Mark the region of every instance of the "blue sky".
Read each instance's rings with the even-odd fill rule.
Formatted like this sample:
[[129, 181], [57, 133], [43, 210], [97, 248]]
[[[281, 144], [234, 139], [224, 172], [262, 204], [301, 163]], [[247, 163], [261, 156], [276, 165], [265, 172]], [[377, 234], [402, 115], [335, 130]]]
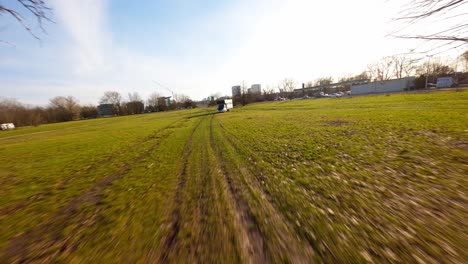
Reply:
[[[399, 1], [371, 0], [314, 2], [297, 0], [201, 1], [166, 0], [162, 1], [94, 0], [49, 0], [55, 23], [44, 23], [47, 34], [42, 33], [35, 25], [34, 31], [42, 40], [35, 39], [10, 17], [3, 15], [0, 19], [0, 96], [14, 98], [29, 104], [45, 105], [50, 98], [59, 95], [73, 95], [83, 104], [96, 104], [104, 91], [115, 90], [125, 95], [130, 92], [137, 92], [144, 98], [154, 91], [169, 96], [168, 91], [157, 85], [154, 81], [161, 83], [176, 92], [186, 94], [195, 99], [200, 99], [216, 93], [229, 94], [231, 86], [245, 80], [248, 84], [259, 83], [263, 86], [275, 87], [282, 78], [294, 78], [298, 83], [305, 82], [324, 76], [339, 76], [358, 73], [366, 69], [366, 65], [384, 56], [404, 52], [415, 47], [417, 43], [384, 37], [398, 25], [389, 22], [400, 6]], [[28, 24], [36, 25], [34, 19], [27, 17]]]

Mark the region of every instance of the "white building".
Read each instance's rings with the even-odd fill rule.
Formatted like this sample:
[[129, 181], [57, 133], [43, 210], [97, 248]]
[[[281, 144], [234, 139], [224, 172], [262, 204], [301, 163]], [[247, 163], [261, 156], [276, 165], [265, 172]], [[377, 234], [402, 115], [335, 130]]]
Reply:
[[259, 84], [253, 84], [249, 90], [249, 93], [256, 94], [261, 94], [262, 90], [261, 92], [261, 85]]
[[396, 79], [384, 81], [378, 81], [369, 83], [352, 85], [351, 88], [351, 95], [358, 95], [369, 94], [382, 93], [399, 92], [415, 88], [415, 77], [405, 77], [407, 78]]

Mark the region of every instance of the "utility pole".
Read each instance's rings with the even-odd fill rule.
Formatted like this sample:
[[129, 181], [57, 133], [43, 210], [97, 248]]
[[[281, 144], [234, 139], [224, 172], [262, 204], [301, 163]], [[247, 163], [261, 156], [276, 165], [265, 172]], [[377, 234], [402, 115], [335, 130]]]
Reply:
[[427, 55], [425, 56], [429, 58], [427, 64], [426, 70], [426, 74], [425, 89], [429, 88], [428, 87], [428, 83], [429, 71], [430, 58], [434, 55]]

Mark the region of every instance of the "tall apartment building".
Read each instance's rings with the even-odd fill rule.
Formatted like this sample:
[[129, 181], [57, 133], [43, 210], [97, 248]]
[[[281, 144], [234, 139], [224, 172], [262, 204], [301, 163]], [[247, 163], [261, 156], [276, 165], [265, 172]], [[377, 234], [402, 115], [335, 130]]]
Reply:
[[249, 93], [256, 94], [261, 94], [262, 90], [261, 92], [261, 85], [259, 84], [253, 84], [249, 90]]
[[232, 86], [232, 95], [233, 97], [238, 96], [242, 95], [241, 94], [241, 86], [237, 85], [236, 86]]

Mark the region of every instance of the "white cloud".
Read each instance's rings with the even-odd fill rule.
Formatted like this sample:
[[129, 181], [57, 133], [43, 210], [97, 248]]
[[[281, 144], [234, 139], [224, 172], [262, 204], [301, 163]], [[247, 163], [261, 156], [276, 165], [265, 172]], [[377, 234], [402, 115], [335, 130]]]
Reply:
[[70, 42], [69, 53], [73, 55], [77, 63], [74, 69], [79, 74], [84, 74], [100, 72], [106, 68], [106, 51], [111, 44], [111, 35], [106, 28], [106, 24], [107, 18], [106, 14], [107, 10], [107, 1], [103, 0], [83, 0], [79, 1], [71, 0], [55, 0], [51, 2], [58, 18], [58, 23], [64, 26], [72, 41]]

